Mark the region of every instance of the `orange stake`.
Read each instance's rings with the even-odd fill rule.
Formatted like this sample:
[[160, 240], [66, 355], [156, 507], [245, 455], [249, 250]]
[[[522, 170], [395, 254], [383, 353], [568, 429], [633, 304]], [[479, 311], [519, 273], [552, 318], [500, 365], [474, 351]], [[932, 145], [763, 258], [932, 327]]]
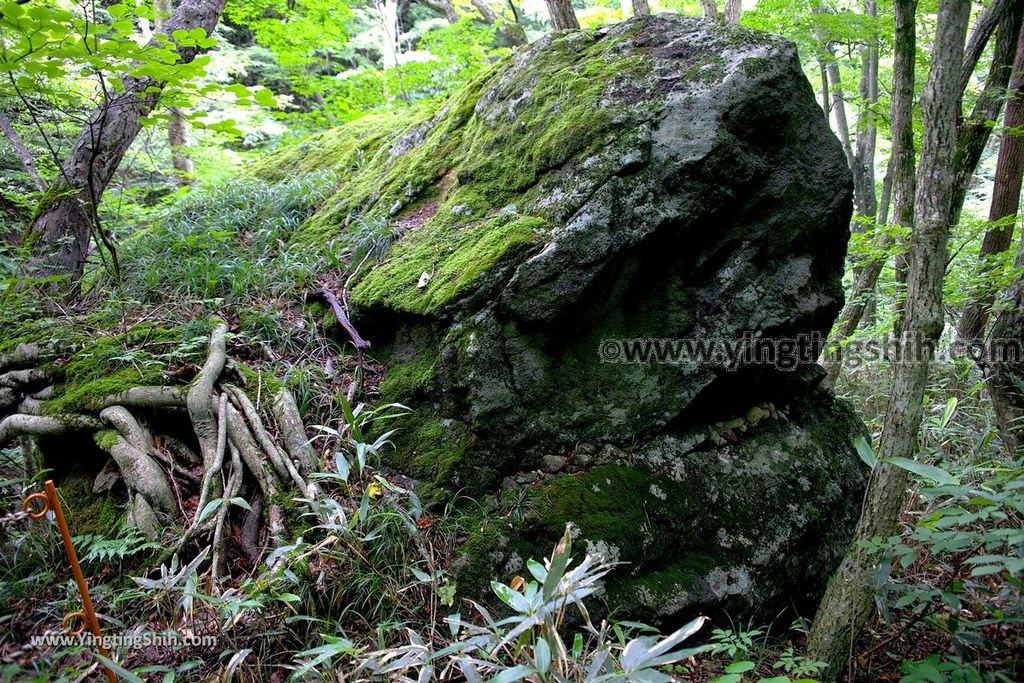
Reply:
[[[44, 485], [45, 493], [34, 493], [25, 498], [22, 505], [32, 519], [42, 519], [48, 511], [53, 511], [57, 525], [60, 531], [67, 556], [71, 565], [83, 605], [83, 612], [72, 612], [63, 621], [68, 622], [71, 617], [82, 615], [84, 620], [94, 636], [96, 648], [101, 655], [109, 659], [109, 654], [102, 644], [102, 636], [98, 620], [89, 594], [87, 582], [81, 569], [68, 527], [62, 511], [57, 492], [52, 480], [47, 480]], [[109, 683], [118, 683], [112, 670], [104, 665], [103, 669]], [[43, 503], [43, 508], [30, 512], [32, 502], [37, 500]]]

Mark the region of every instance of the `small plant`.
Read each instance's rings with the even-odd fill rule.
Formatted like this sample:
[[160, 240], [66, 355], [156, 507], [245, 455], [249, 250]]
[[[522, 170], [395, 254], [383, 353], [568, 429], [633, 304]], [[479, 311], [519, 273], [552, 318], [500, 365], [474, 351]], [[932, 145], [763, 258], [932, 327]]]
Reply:
[[[644, 633], [651, 629], [637, 624], [593, 624], [583, 601], [599, 589], [599, 581], [615, 566], [602, 557], [587, 554], [575, 568], [571, 568], [571, 537], [569, 527], [545, 564], [530, 560], [526, 565], [534, 580], [517, 582], [514, 586], [492, 581], [492, 591], [512, 611], [512, 615], [497, 621], [484, 606], [469, 600], [480, 620], [466, 621], [458, 612], [447, 617], [451, 642], [437, 650], [430, 640], [409, 629], [409, 644], [356, 655], [359, 670], [381, 680], [424, 681], [462, 677], [471, 682], [487, 680], [513, 683], [520, 680], [601, 682], [608, 681], [648, 681], [654, 683], [673, 680], [663, 669], [708, 648], [677, 649], [679, 645], [700, 630], [706, 619], [701, 616], [663, 639]], [[578, 611], [584, 630], [576, 633], [570, 646], [563, 639], [563, 628], [570, 607]]]
[[109, 535], [87, 534], [75, 537], [74, 544], [78, 550], [81, 562], [89, 569], [91, 565], [116, 564], [119, 570], [125, 561], [146, 551], [163, 548], [160, 544], [149, 540], [137, 527], [122, 519]]
[[711, 652], [718, 654], [725, 654], [734, 659], [739, 655], [746, 657], [755, 651], [755, 639], [763, 635], [764, 631], [760, 629], [754, 629], [747, 631], [742, 631], [719, 629], [713, 629], [711, 639]]

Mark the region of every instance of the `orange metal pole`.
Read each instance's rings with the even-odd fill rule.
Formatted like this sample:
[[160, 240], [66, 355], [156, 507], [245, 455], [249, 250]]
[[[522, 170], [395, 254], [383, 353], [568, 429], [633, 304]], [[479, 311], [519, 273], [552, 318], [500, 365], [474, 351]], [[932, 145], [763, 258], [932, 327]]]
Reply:
[[[81, 569], [68, 527], [62, 511], [57, 492], [52, 480], [47, 480], [44, 484], [46, 498], [48, 503], [48, 509], [54, 512], [55, 520], [60, 531], [67, 556], [71, 565], [75, 580], [82, 598], [85, 620], [96, 640], [96, 648], [100, 654], [109, 659], [109, 654], [102, 644], [102, 635], [94, 607], [89, 594], [87, 582]], [[112, 670], [104, 665], [103, 669], [107, 679], [111, 683], [117, 683], [116, 677]], [[47, 510], [43, 510], [38, 515], [31, 515], [35, 518], [41, 518]], [[26, 504], [37, 494], [26, 499]]]

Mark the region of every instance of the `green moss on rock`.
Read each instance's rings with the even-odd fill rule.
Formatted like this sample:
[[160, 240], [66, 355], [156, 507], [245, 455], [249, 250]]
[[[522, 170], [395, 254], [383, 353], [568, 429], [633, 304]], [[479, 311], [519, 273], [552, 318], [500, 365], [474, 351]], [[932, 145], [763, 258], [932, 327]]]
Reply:
[[[483, 276], [494, 271], [502, 262], [521, 256], [524, 251], [541, 242], [547, 228], [543, 219], [528, 216], [500, 215], [478, 222], [461, 225], [455, 220], [431, 222], [413, 231], [393, 247], [388, 259], [360, 282], [353, 291], [352, 302], [363, 307], [383, 306], [401, 311], [424, 314], [434, 312], [473, 288]], [[423, 287], [418, 286], [424, 273], [428, 279]]]

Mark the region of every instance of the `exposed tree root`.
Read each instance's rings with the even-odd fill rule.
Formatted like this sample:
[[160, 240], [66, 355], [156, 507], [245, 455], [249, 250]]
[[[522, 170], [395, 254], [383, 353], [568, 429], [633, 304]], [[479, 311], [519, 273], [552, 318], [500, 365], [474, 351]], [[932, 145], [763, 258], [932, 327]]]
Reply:
[[150, 454], [152, 440], [147, 430], [123, 407], [110, 407], [101, 411], [101, 418], [117, 429], [119, 433], [112, 443], [107, 443], [102, 436], [97, 436], [98, 444], [109, 452], [120, 469], [122, 477], [131, 496], [134, 522], [144, 532], [151, 537], [157, 537], [167, 521], [172, 517], [176, 508], [176, 499], [162, 468]]
[[280, 431], [282, 440], [286, 449], [297, 465], [301, 474], [306, 475], [319, 469], [318, 458], [307, 437], [301, 416], [293, 396], [287, 389], [281, 389], [275, 397], [272, 406], [272, 411]]
[[[207, 360], [189, 389], [186, 398], [186, 403], [199, 445], [205, 472], [218, 469], [223, 458], [223, 452], [218, 453], [217, 432], [218, 428], [214, 415], [213, 397], [214, 385], [224, 369], [226, 361], [226, 338], [227, 326], [219, 323], [212, 332]], [[212, 481], [215, 494], [220, 492], [218, 482]]]
[[18, 368], [31, 367], [53, 355], [53, 351], [32, 343], [26, 344], [19, 344], [12, 351], [0, 355], [0, 373], [13, 368]]
[[83, 415], [70, 415], [59, 418], [55, 417], [37, 415], [13, 414], [0, 421], [0, 445], [5, 445], [17, 437], [28, 435], [33, 436], [61, 436], [75, 432], [94, 432], [102, 428], [102, 422], [95, 418]]
[[[108, 491], [121, 477], [129, 494], [129, 518], [147, 535], [166, 538], [175, 522], [182, 529], [157, 562], [164, 563], [173, 555], [209, 547], [214, 588], [231, 570], [229, 537], [236, 532], [248, 561], [257, 562], [266, 548], [282, 545], [286, 540], [284, 503], [291, 499], [304, 499], [316, 514], [319, 487], [307, 478], [318, 469], [318, 460], [293, 397], [286, 389], [275, 395], [268, 415], [263, 415], [244, 389], [226, 381], [230, 364], [226, 348], [227, 325], [218, 324], [211, 335], [207, 359], [189, 387], [149, 386], [132, 387], [90, 402], [94, 414], [49, 415], [46, 401], [57, 393], [46, 374], [32, 365], [55, 357], [53, 352], [34, 345], [23, 345], [0, 358], [0, 417], [17, 409], [0, 421], [0, 446], [21, 436], [27, 475], [37, 471], [31, 436], [61, 436], [73, 433], [92, 434], [96, 444], [113, 458], [97, 481], [97, 491]], [[180, 432], [182, 423], [174, 409], [186, 416], [196, 440], [190, 445]], [[267, 529], [266, 539], [261, 541], [261, 529]]]

